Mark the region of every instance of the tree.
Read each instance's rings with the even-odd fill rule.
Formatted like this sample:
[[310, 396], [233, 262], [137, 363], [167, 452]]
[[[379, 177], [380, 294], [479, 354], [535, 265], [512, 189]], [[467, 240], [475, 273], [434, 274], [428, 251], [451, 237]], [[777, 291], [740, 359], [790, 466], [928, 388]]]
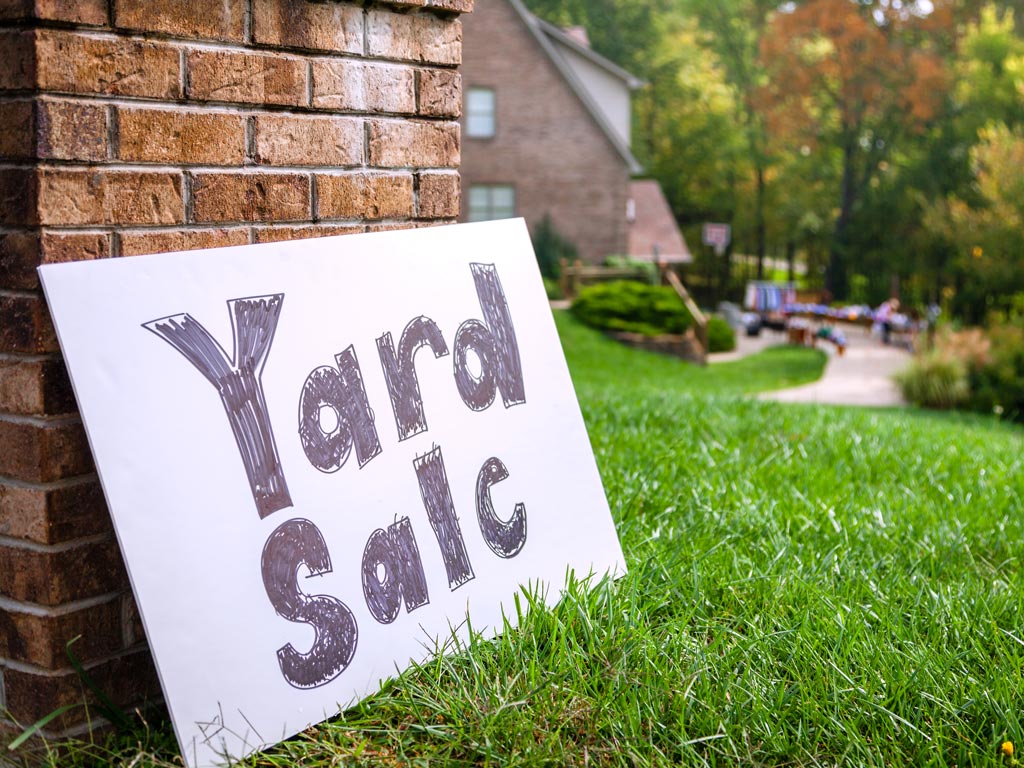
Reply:
[[926, 15], [913, 5], [891, 3], [881, 0], [812, 0], [800, 6], [785, 6], [773, 15], [768, 32], [762, 39], [760, 55], [770, 79], [759, 95], [759, 104], [766, 114], [769, 128], [780, 140], [836, 154], [841, 171], [834, 197], [837, 203], [824, 286], [837, 298], [846, 295], [852, 224], [855, 212], [865, 192], [900, 142], [923, 130], [940, 111], [947, 89], [948, 78], [942, 55], [945, 42], [939, 38], [951, 16], [938, 9]]
[[763, 279], [767, 242], [766, 219], [767, 176], [770, 159], [764, 114], [757, 106], [757, 95], [767, 79], [758, 54], [770, 12], [778, 4], [773, 0], [718, 0], [712, 3], [701, 0], [687, 0], [686, 8], [707, 33], [700, 40], [703, 47], [713, 53], [721, 63], [728, 83], [735, 91], [734, 101], [736, 117], [745, 137], [749, 164], [753, 174], [752, 227], [758, 279]]

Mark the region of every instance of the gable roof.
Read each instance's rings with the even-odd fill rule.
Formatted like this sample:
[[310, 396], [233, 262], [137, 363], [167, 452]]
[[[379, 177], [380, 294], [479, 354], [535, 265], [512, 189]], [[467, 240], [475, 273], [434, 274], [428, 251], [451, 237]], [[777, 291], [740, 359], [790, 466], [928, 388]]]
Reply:
[[643, 85], [642, 81], [580, 43], [557, 27], [540, 19], [528, 11], [520, 0], [508, 0], [540, 47], [565, 80], [612, 145], [626, 163], [631, 174], [639, 174], [644, 170], [629, 148], [612, 127], [588, 90], [577, 76], [556, 46], [563, 45], [615, 77], [624, 81], [628, 88], [635, 89]]
[[630, 189], [633, 211], [633, 220], [630, 224], [628, 238], [628, 253], [631, 258], [649, 261], [664, 261], [670, 263], [692, 263], [692, 256], [660, 186], [656, 180], [639, 180], [631, 182]]

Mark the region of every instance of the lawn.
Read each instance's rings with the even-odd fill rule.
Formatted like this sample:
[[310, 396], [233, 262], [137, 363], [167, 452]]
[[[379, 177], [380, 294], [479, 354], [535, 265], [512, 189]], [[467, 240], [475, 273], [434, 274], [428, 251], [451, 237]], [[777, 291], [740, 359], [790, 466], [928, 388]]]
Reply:
[[[1002, 764], [996, 753], [1002, 741], [1024, 739], [1024, 599], [1021, 592], [1024, 432], [990, 419], [765, 403], [741, 394], [812, 379], [821, 372], [822, 356], [810, 350], [772, 350], [747, 360], [703, 369], [617, 346], [560, 315], [559, 326], [630, 571], [620, 582], [574, 586], [556, 609], [531, 609], [517, 629], [415, 668], [346, 714], [247, 762], [243, 766], [474, 765], [966, 766]], [[123, 740], [113, 751], [79, 747], [59, 764], [169, 766], [175, 752], [166, 724]]]

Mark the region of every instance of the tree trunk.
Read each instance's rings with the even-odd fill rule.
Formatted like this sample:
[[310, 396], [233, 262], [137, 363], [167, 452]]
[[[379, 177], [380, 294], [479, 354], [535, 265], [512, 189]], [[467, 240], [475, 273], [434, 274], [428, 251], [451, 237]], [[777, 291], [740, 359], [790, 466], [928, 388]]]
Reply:
[[764, 207], [765, 187], [765, 175], [762, 163], [758, 161], [756, 171], [755, 227], [757, 268], [757, 280], [764, 280], [764, 263], [766, 252], [766, 231]]
[[825, 288], [832, 298], [845, 298], [848, 291], [846, 268], [849, 229], [856, 197], [856, 187], [854, 163], [856, 149], [854, 143], [856, 139], [852, 137], [845, 143], [843, 154], [843, 172], [840, 193], [840, 210], [835, 224], [825, 276]]

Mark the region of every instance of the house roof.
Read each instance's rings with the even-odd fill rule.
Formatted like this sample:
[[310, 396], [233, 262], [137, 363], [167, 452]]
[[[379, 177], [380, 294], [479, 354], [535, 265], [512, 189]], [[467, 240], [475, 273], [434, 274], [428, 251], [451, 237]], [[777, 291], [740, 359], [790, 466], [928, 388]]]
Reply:
[[633, 218], [629, 225], [628, 252], [631, 258], [642, 260], [690, 263], [692, 256], [659, 184], [656, 180], [631, 181], [630, 190]]
[[541, 48], [583, 104], [609, 141], [627, 164], [631, 174], [641, 173], [643, 169], [626, 144], [613, 128], [587, 89], [574, 72], [556, 46], [563, 45], [615, 77], [623, 80], [630, 89], [641, 87], [644, 82], [593, 51], [559, 28], [540, 19], [528, 11], [520, 0], [508, 0]]

